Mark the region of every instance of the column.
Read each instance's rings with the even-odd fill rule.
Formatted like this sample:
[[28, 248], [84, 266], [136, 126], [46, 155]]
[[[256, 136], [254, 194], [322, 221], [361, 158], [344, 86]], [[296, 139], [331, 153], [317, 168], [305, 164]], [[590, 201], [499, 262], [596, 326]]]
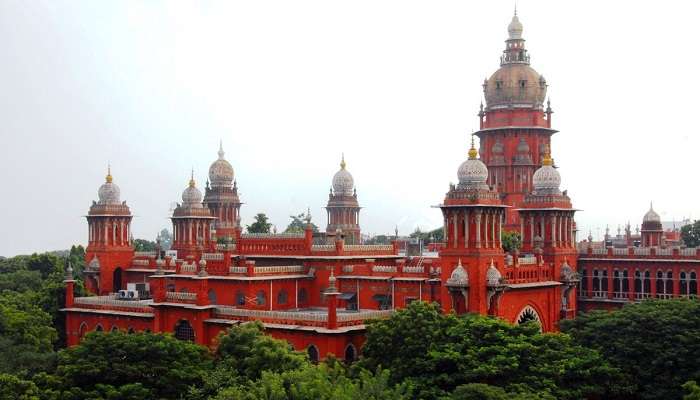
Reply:
[[496, 223], [496, 218], [497, 216], [495, 212], [491, 212], [491, 234], [492, 240], [491, 245], [492, 243], [492, 248], [497, 248], [496, 227], [497, 221]]
[[475, 218], [476, 238], [476, 242], [475, 247], [477, 248], [481, 248], [481, 210], [477, 210], [476, 213]]
[[464, 210], [464, 230], [465, 234], [464, 241], [464, 247], [467, 248], [469, 247], [469, 220], [470, 214], [468, 210]]
[[489, 215], [488, 210], [484, 215], [484, 241], [485, 241], [484, 245], [485, 249], [490, 247], [489, 240], [490, 233], [489, 224]]
[[453, 224], [453, 247], [456, 248], [458, 247], [458, 217], [456, 212], [452, 212], [453, 221], [452, 226]]

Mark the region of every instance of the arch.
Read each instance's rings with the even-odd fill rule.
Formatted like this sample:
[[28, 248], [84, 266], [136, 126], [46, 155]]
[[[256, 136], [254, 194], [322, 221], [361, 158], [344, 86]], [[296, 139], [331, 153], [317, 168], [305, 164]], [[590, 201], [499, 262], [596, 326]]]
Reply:
[[688, 294], [689, 285], [688, 274], [684, 271], [680, 271], [679, 276], [679, 280], [680, 284], [679, 291], [681, 296], [687, 296]]
[[667, 298], [669, 298], [673, 297], [673, 272], [670, 270], [666, 272], [665, 291]]
[[174, 283], [170, 283], [166, 285], [166, 291], [169, 292], [174, 292], [176, 291], [176, 287]]
[[101, 324], [99, 323], [98, 323], [95, 328], [95, 331], [98, 332], [103, 332], [104, 330]]
[[88, 326], [86, 322], [84, 321], [80, 324], [78, 332], [79, 338], [83, 338], [87, 332], [88, 328]]
[[120, 290], [122, 290], [122, 271], [121, 267], [118, 267], [114, 270], [113, 275], [113, 292], [117, 293]]
[[127, 333], [130, 334], [134, 334], [135, 332], [134, 328], [130, 326], [129, 326], [127, 330]]
[[308, 356], [311, 362], [316, 363], [318, 363], [320, 359], [320, 356], [318, 348], [313, 344], [312, 344], [308, 346], [307, 351]]
[[283, 305], [287, 304], [288, 298], [288, 294], [286, 290], [285, 289], [281, 289], [278, 293], [277, 298], [277, 302], [279, 305]]
[[216, 293], [213, 288], [208, 290], [208, 297], [210, 304], [212, 304], [216, 305], [217, 303], [217, 297]]
[[259, 305], [265, 305], [266, 303], [266, 295], [264, 290], [261, 290], [257, 292], [256, 297], [256, 304]]
[[190, 341], [194, 342], [195, 338], [195, 333], [192, 327], [188, 321], [183, 319], [178, 322], [175, 327], [175, 335], [174, 335], [177, 339], [182, 340]]
[[542, 331], [542, 321], [538, 312], [530, 305], [526, 305], [520, 312], [516, 318], [515, 321], [518, 325], [533, 321], [535, 321], [539, 326], [540, 331]]
[[110, 332], [118, 332], [119, 330], [118, 326], [115, 325], [114, 324], [110, 330]]
[[241, 291], [240, 290], [236, 292], [235, 301], [236, 302], [235, 304], [239, 306], [244, 306], [246, 302], [245, 298], [245, 294]]
[[689, 285], [688, 294], [693, 297], [696, 297], [698, 292], [698, 288], [697, 275], [695, 271], [691, 271], [689, 275]]
[[356, 360], [357, 358], [357, 351], [355, 346], [351, 343], [349, 343], [346, 347], [344, 353], [344, 358], [345, 362], [350, 363]]

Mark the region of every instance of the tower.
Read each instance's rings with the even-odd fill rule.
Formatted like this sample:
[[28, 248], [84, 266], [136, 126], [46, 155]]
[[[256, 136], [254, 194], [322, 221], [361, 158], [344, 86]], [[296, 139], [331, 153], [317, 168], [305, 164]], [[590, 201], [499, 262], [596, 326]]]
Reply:
[[211, 215], [218, 219], [214, 223], [217, 237], [234, 236], [236, 228], [239, 228], [240, 212], [241, 203], [237, 191], [237, 183], [234, 179], [234, 171], [232, 166], [224, 157], [224, 152], [221, 141], [218, 153], [218, 159], [212, 163], [209, 169], [209, 180], [205, 188], [204, 205], [210, 210]]
[[129, 207], [124, 202], [120, 201], [120, 189], [113, 181], [110, 167], [104, 183], [98, 190], [98, 202], [93, 201], [87, 216], [89, 241], [86, 250], [86, 285], [89, 290], [97, 294], [107, 294], [122, 289], [123, 283], [123, 270], [133, 258], [134, 253], [131, 243], [130, 223], [132, 218]]
[[[530, 66], [530, 59], [522, 36], [523, 28], [516, 13], [508, 27], [508, 37], [501, 59], [500, 68], [489, 78], [484, 81], [483, 88], [486, 107], [482, 106], [478, 114], [480, 130], [476, 134], [480, 140], [480, 150], [482, 159], [489, 170], [488, 184], [496, 188], [501, 195], [504, 204], [517, 207], [533, 189], [532, 177], [542, 159], [545, 146], [549, 146], [551, 137], [556, 131], [551, 128], [551, 108], [548, 101], [546, 109], [543, 108], [547, 89], [547, 81]], [[518, 216], [512, 208], [506, 212], [505, 228], [517, 230]]]
[[477, 156], [472, 136], [472, 144], [468, 153], [469, 158], [461, 164], [458, 170], [459, 183], [455, 185], [451, 184], [444, 201], [440, 206], [443, 215], [446, 246], [440, 252], [442, 281], [447, 283], [443, 288], [442, 299], [449, 299], [449, 303], [443, 302], [442, 307], [444, 311], [467, 312], [476, 312], [485, 315], [495, 313], [495, 296], [502, 287], [500, 283], [501, 272], [497, 269], [504, 266], [504, 255], [501, 244], [501, 229], [506, 207], [501, 202], [499, 193], [487, 184], [488, 168]]
[[213, 249], [212, 248], [215, 244], [211, 239], [211, 226], [214, 219], [211, 215], [210, 209], [203, 206], [202, 201], [202, 194], [196, 186], [194, 178], [192, 173], [188, 186], [183, 192], [182, 197], [182, 204], [178, 204], [173, 213], [171, 218], [173, 225], [173, 243], [171, 249], [178, 251], [178, 258], [183, 259], [191, 255], [198, 259], [202, 251]]
[[326, 208], [328, 215], [328, 224], [326, 230], [327, 235], [335, 235], [338, 230], [343, 232], [347, 244], [360, 244], [360, 238], [359, 213], [361, 208], [358, 203], [356, 190], [354, 186], [354, 180], [351, 174], [347, 171], [344, 156], [341, 159], [340, 170], [334, 175], [328, 201]]
[[659, 214], [654, 211], [653, 204], [650, 203], [650, 210], [644, 215], [641, 230], [641, 247], [659, 247], [663, 245], [663, 230]]

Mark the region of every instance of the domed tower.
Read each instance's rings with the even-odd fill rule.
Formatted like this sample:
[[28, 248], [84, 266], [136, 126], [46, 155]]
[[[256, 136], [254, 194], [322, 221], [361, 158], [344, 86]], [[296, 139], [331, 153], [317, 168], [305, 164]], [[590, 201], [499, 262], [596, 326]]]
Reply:
[[351, 174], [346, 168], [346, 164], [343, 155], [340, 165], [340, 170], [334, 175], [328, 201], [326, 208], [328, 216], [328, 224], [326, 230], [327, 235], [332, 236], [339, 230], [343, 232], [346, 244], [359, 244], [361, 239], [360, 235], [359, 214], [361, 208], [358, 203], [356, 190], [354, 186], [354, 180]]
[[663, 230], [659, 214], [654, 211], [653, 204], [650, 204], [650, 210], [644, 215], [641, 230], [641, 237], [642, 247], [654, 247], [663, 246]]
[[171, 218], [173, 225], [173, 243], [171, 248], [177, 251], [178, 258], [183, 259], [189, 255], [193, 255], [196, 259], [201, 252], [211, 250], [215, 244], [211, 239], [211, 225], [215, 219], [211, 214], [209, 208], [203, 206], [202, 201], [202, 195], [200, 191], [196, 186], [193, 173], [188, 186], [183, 192], [182, 197], [182, 203], [177, 205]]
[[98, 190], [98, 201], [93, 201], [87, 216], [89, 235], [89, 241], [86, 250], [86, 285], [89, 290], [97, 294], [106, 294], [120, 290], [123, 285], [122, 272], [123, 268], [129, 265], [134, 253], [131, 243], [130, 225], [132, 217], [129, 207], [120, 200], [120, 189], [113, 181], [110, 167], [104, 183]]
[[224, 151], [221, 142], [218, 154], [218, 159], [212, 163], [209, 169], [209, 180], [205, 188], [204, 205], [211, 211], [211, 215], [218, 219], [214, 223], [217, 237], [235, 236], [235, 230], [239, 228], [240, 212], [241, 203], [237, 191], [237, 183], [234, 179], [234, 171], [232, 166], [224, 157]]
[[[530, 57], [525, 46], [525, 41], [522, 36], [523, 26], [516, 13], [508, 27], [508, 37], [501, 59], [500, 68], [489, 78], [484, 81], [483, 90], [486, 103], [479, 112], [480, 130], [475, 133], [481, 141], [483, 150], [482, 159], [489, 169], [488, 184], [494, 186], [502, 196], [504, 204], [517, 207], [533, 189], [532, 177], [542, 157], [542, 151], [545, 145], [549, 145], [551, 135], [556, 132], [551, 127], [551, 109], [548, 103], [545, 110], [544, 105], [547, 89], [547, 81], [530, 66]], [[505, 228], [517, 230], [518, 217], [512, 208], [507, 213]]]
[[[457, 171], [458, 185], [451, 184], [443, 202], [440, 206], [444, 219], [445, 248], [440, 251], [442, 281], [444, 282], [442, 297], [450, 302], [443, 301], [442, 307], [445, 311], [489, 313], [493, 312], [490, 293], [493, 288], [487, 283], [487, 272], [490, 266], [495, 263], [494, 268], [503, 267], [504, 255], [501, 245], [501, 230], [506, 207], [502, 203], [498, 192], [487, 184], [489, 173], [487, 166], [480, 160], [472, 138], [472, 144], [468, 154], [468, 159], [461, 164]], [[456, 279], [464, 275], [468, 277], [468, 281]]]

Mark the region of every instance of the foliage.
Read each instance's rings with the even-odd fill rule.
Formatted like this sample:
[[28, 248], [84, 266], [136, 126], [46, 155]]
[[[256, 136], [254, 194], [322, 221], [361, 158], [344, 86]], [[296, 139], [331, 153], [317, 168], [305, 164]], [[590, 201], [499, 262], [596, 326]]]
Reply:
[[682, 385], [682, 388], [688, 392], [688, 393], [684, 395], [683, 400], [700, 400], [700, 386], [695, 382], [697, 381], [689, 381]]
[[519, 233], [514, 231], [502, 231], [501, 236], [501, 241], [503, 250], [508, 253], [512, 252], [514, 250], [519, 250], [522, 245], [521, 237]]
[[252, 225], [247, 225], [247, 233], [270, 233], [270, 229], [272, 224], [268, 222], [268, 217], [263, 213], [259, 213], [254, 217], [255, 221]]
[[[302, 213], [295, 216], [294, 215], [290, 216], [292, 220], [284, 232], [287, 233], [301, 233], [305, 231], [307, 225], [306, 221], [310, 214], [307, 213]], [[312, 228], [313, 232], [318, 232], [318, 227], [313, 223], [311, 223]]]
[[686, 225], [681, 228], [681, 238], [684, 244], [688, 247], [696, 247], [700, 246], [700, 220], [696, 220], [691, 224]]
[[372, 237], [365, 241], [365, 244], [370, 245], [386, 245], [391, 244], [392, 239], [394, 238], [387, 235], [377, 235]]
[[440, 398], [462, 384], [481, 383], [501, 387], [508, 392], [521, 393], [535, 393], [560, 399], [600, 398], [626, 390], [615, 381], [620, 377], [618, 370], [610, 367], [597, 352], [573, 344], [569, 336], [561, 334], [541, 334], [535, 324], [511, 325], [501, 320], [475, 315], [458, 316], [441, 314], [437, 306], [415, 301], [405, 309], [396, 312], [390, 319], [370, 322], [367, 331], [367, 341], [363, 349], [364, 359], [360, 362], [363, 367], [373, 370], [380, 366], [391, 371], [392, 383], [404, 381], [414, 385], [419, 398]]
[[39, 391], [36, 385], [31, 381], [23, 380], [13, 375], [2, 373], [0, 373], [0, 400], [39, 400]]
[[157, 248], [157, 244], [155, 241], [151, 241], [144, 239], [134, 239], [133, 242], [133, 246], [135, 251], [155, 251]]
[[443, 229], [444, 228], [440, 227], [433, 230], [426, 232], [422, 232], [419, 227], [411, 234], [408, 236], [412, 238], [422, 239], [425, 244], [436, 242], [444, 242], [444, 234]]
[[568, 320], [561, 323], [562, 330], [572, 335], [578, 343], [600, 351], [611, 364], [621, 369], [627, 376], [627, 380], [636, 387], [636, 397], [640, 399], [661, 399], [682, 398], [681, 386], [687, 381], [700, 379], [700, 330], [700, 301], [677, 299], [675, 300], [651, 300], [636, 304], [629, 304], [614, 312], [602, 311], [594, 311], [580, 315], [574, 320]]
[[129, 334], [121, 332], [112, 332], [108, 333], [92, 332], [87, 335], [79, 345], [60, 351], [54, 381], [49, 380], [45, 389], [48, 393], [59, 393], [61, 398], [87, 399], [92, 398], [180, 398], [186, 394], [190, 386], [202, 384], [205, 376], [211, 368], [211, 358], [206, 348], [189, 342], [177, 340], [170, 335], [145, 333]]

